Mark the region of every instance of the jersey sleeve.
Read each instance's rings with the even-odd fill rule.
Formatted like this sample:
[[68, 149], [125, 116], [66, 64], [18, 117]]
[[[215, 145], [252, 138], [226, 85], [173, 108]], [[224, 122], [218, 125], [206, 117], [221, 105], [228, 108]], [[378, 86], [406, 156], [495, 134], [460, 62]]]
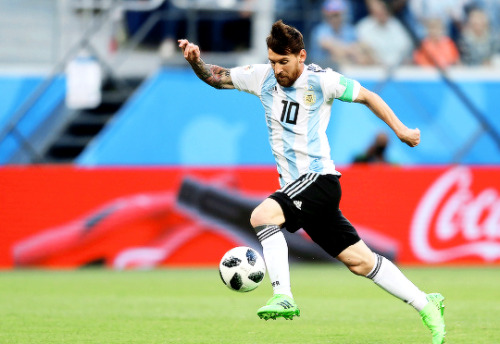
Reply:
[[264, 78], [267, 76], [271, 69], [270, 65], [266, 64], [253, 64], [255, 65], [250, 65], [232, 68], [230, 71], [231, 77], [232, 82], [236, 89], [259, 96], [261, 95], [261, 89]]
[[355, 80], [347, 78], [341, 74], [337, 73], [330, 69], [328, 69], [323, 77], [323, 81], [322, 85], [327, 102], [333, 102], [334, 99], [338, 99], [342, 101], [349, 102], [355, 101], [359, 94], [361, 86], [359, 82]]

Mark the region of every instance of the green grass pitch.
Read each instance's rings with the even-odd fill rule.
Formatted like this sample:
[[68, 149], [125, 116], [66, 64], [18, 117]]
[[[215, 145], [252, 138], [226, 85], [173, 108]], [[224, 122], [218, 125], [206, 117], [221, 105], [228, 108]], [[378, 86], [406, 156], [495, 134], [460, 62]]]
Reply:
[[[0, 344], [7, 344], [158, 344], [162, 343], [197, 344], [247, 344], [268, 343], [279, 344], [360, 343], [402, 344], [431, 343], [430, 335], [414, 309], [388, 294], [366, 279], [352, 275], [348, 270], [337, 265], [292, 265], [291, 271], [294, 295], [303, 315], [290, 322], [283, 319], [264, 321], [257, 318], [256, 310], [266, 302], [272, 292], [267, 275], [262, 285], [254, 291], [242, 294], [231, 291], [221, 283], [217, 269], [160, 269], [148, 271], [113, 271], [101, 269], [70, 271], [51, 271], [25, 270], [0, 272]], [[448, 343], [457, 344], [500, 343], [500, 273], [498, 268], [407, 268], [402, 271], [426, 292], [440, 291], [445, 296]]]

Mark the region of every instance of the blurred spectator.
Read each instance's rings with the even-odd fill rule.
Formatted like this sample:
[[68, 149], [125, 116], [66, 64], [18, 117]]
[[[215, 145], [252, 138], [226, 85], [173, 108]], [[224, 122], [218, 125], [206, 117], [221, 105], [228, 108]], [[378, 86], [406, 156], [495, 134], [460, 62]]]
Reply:
[[396, 66], [410, 59], [412, 48], [413, 48], [411, 38], [401, 23], [390, 14], [385, 3], [379, 0], [367, 0], [368, 9], [370, 14], [355, 25], [359, 41], [369, 47], [370, 47], [375, 63], [387, 66]]
[[452, 39], [446, 35], [443, 24], [440, 18], [435, 18], [431, 19], [427, 19], [426, 27], [427, 29], [427, 35], [422, 41], [419, 49], [414, 52], [414, 60], [417, 65], [426, 66], [432, 66], [436, 65], [442, 68], [446, 68], [448, 66], [456, 64], [459, 62], [460, 55], [456, 46]]
[[345, 0], [326, 0], [322, 5], [323, 21], [312, 30], [311, 37], [311, 47], [309, 50], [309, 56], [314, 62], [328, 65], [333, 63], [337, 69], [341, 65], [353, 63], [357, 64], [361, 63], [365, 63], [362, 50], [357, 42], [357, 36], [354, 28], [345, 17], [347, 6]]
[[493, 32], [497, 35], [500, 35], [500, 0], [469, 0], [466, 7], [469, 11], [475, 9], [480, 9], [488, 15], [490, 27]]
[[486, 13], [479, 9], [475, 9], [470, 12], [459, 42], [459, 46], [461, 53], [463, 63], [470, 66], [491, 65], [493, 56], [497, 53], [498, 47], [498, 35], [496, 35], [490, 30], [489, 21]]
[[402, 24], [414, 34], [417, 38], [422, 39], [424, 35], [421, 24], [414, 14], [410, 9], [409, 0], [384, 0], [388, 7], [391, 14], [398, 19], [399, 19]]
[[392, 14], [397, 17], [400, 18], [404, 17], [406, 12], [408, 12], [408, 0], [384, 0], [384, 1], [389, 7]]
[[366, 0], [348, 0], [350, 5], [351, 15], [351, 23], [356, 24], [362, 19], [366, 17], [369, 13], [366, 2]]
[[363, 154], [360, 154], [355, 157], [353, 163], [388, 163], [387, 158], [386, 160], [385, 154], [388, 143], [388, 137], [386, 133], [382, 132], [377, 134], [374, 141]]
[[420, 23], [420, 29], [417, 30], [421, 39], [425, 33], [425, 24], [428, 19], [440, 18], [445, 28], [445, 33], [455, 41], [458, 39], [465, 16], [465, 6], [471, 0], [409, 0], [409, 4], [410, 10]]
[[[418, 25], [418, 21], [411, 11], [409, 7], [409, 0], [383, 0], [387, 7], [389, 11], [393, 16], [402, 21], [407, 25], [416, 31], [416, 26]], [[351, 22], [356, 25], [360, 20], [369, 15], [369, 12], [366, 0], [347, 0], [348, 3], [351, 10]]]

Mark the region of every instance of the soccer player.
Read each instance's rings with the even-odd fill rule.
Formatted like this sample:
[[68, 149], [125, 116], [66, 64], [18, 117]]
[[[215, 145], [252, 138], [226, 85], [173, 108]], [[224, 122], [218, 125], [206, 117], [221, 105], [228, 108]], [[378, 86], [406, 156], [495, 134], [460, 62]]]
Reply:
[[267, 41], [269, 63], [251, 65], [229, 69], [205, 63], [201, 58], [199, 47], [185, 39], [179, 40], [179, 46], [194, 71], [201, 80], [218, 89], [236, 89], [253, 94], [259, 97], [264, 107], [270, 142], [277, 166], [281, 188], [266, 199], [253, 210], [250, 221], [263, 247], [264, 256], [275, 295], [256, 313], [263, 319], [282, 317], [290, 319], [301, 314], [291, 292], [287, 244], [282, 229], [294, 232], [301, 228], [320, 246], [333, 257], [345, 264], [354, 274], [367, 277], [388, 292], [411, 305], [419, 312], [425, 325], [432, 331], [432, 344], [443, 343], [445, 334], [443, 296], [437, 293], [426, 294], [414, 285], [391, 261], [371, 251], [358, 235], [355, 229], [339, 210], [339, 203], [341, 198], [340, 175], [332, 161], [326, 131], [330, 117], [332, 104], [335, 99], [364, 104], [393, 130], [400, 140], [413, 148], [420, 143], [420, 130], [407, 128], [397, 117], [388, 105], [376, 94], [362, 87], [359, 83], [329, 69], [323, 69], [313, 64], [305, 65], [306, 55], [302, 33], [280, 20], [274, 23]]

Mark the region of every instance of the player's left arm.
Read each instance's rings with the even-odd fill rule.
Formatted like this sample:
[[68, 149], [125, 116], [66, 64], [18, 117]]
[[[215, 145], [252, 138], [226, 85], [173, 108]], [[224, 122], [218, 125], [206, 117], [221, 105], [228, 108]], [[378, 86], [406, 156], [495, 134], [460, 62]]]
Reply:
[[420, 131], [418, 128], [414, 129], [410, 129], [403, 124], [384, 100], [380, 96], [373, 92], [372, 92], [361, 86], [357, 97], [353, 102], [365, 104], [375, 115], [381, 119], [393, 130], [400, 140], [408, 145], [408, 146], [413, 147], [417, 146], [420, 142]]

